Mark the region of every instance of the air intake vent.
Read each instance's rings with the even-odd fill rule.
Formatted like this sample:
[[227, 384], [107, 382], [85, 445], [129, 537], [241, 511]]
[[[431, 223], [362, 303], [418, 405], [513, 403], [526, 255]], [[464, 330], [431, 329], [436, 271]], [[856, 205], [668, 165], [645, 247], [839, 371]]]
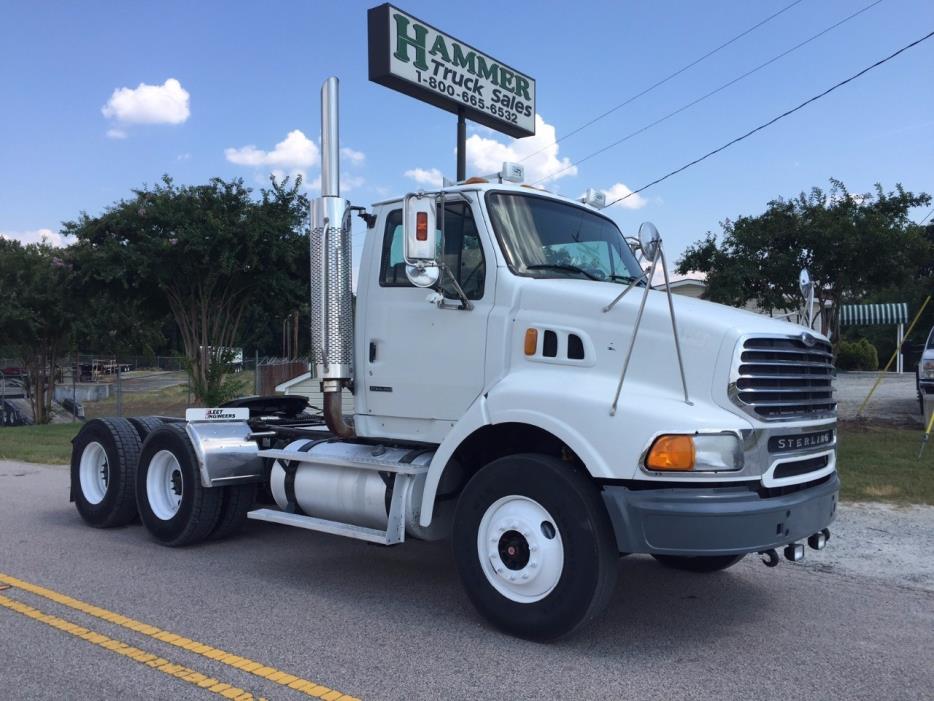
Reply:
[[836, 403], [833, 399], [832, 382], [833, 371], [831, 347], [829, 343], [817, 340], [809, 346], [799, 337], [748, 338], [743, 344], [735, 364], [735, 380], [731, 395], [735, 403], [754, 416], [764, 420], [788, 420], [830, 415], [835, 413]]

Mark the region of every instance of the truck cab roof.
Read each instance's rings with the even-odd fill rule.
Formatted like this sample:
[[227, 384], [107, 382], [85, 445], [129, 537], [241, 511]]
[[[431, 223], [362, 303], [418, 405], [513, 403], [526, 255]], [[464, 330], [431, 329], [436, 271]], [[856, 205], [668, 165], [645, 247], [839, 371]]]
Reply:
[[[574, 199], [561, 195], [527, 184], [518, 184], [507, 182], [490, 181], [485, 178], [472, 177], [462, 183], [454, 184], [439, 188], [429, 188], [422, 191], [426, 192], [451, 193], [502, 191], [536, 195], [585, 208], [592, 212], [602, 213], [601, 209], [592, 206], [583, 202], [579, 199]], [[373, 207], [399, 203], [403, 202], [404, 196], [397, 196], [373, 203]]]

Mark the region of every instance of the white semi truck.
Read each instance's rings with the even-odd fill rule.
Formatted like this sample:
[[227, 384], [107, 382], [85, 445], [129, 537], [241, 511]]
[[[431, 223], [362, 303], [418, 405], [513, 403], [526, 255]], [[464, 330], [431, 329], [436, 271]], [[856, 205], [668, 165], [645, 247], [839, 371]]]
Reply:
[[[597, 615], [613, 593], [620, 555], [643, 552], [672, 567], [701, 573], [724, 569], [755, 552], [769, 565], [803, 557], [805, 544], [822, 549], [836, 508], [838, 491], [831, 349], [826, 338], [785, 322], [655, 289], [623, 234], [590, 196], [578, 201], [509, 182], [521, 177], [521, 168], [376, 203], [370, 210], [353, 206], [339, 195], [337, 79], [331, 77], [322, 88], [322, 195], [313, 201], [310, 243], [313, 366], [325, 394], [320, 414], [296, 397], [250, 397], [219, 408], [189, 411], [186, 419], [147, 418], [91, 420], [75, 439], [71, 468], [73, 501], [84, 520], [98, 528], [126, 524], [137, 516], [154, 539], [173, 547], [231, 534], [248, 518], [391, 545], [410, 539], [450, 539], [464, 588], [477, 609], [498, 628], [519, 636], [546, 641], [568, 633]], [[354, 304], [351, 287], [351, 215], [365, 219], [366, 233]], [[640, 252], [657, 264], [660, 241], [646, 225]], [[354, 416], [341, 415], [341, 391], [353, 392]]]

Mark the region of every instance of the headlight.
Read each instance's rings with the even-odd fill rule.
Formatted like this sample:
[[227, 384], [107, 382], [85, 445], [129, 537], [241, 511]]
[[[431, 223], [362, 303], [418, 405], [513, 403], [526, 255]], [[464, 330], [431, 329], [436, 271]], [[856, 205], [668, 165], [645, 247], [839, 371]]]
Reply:
[[668, 471], [735, 471], [743, 468], [744, 460], [740, 440], [733, 434], [699, 435], [688, 435], [668, 434], [657, 437], [646, 457], [646, 467], [651, 470]]
[[740, 442], [736, 435], [729, 434], [719, 435], [700, 435], [694, 437], [696, 453], [696, 464], [694, 470], [699, 471], [708, 471], [739, 470], [743, 468], [744, 462], [743, 454]]
[[923, 361], [921, 375], [926, 379], [934, 379], [934, 359], [927, 359]]

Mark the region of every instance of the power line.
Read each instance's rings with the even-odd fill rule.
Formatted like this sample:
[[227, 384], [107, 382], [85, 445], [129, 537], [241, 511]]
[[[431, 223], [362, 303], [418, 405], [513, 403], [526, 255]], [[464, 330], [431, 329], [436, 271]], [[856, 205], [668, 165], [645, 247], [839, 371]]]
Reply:
[[933, 213], [934, 215], [934, 208], [932, 208], [918, 224], [918, 225], [922, 225]]
[[722, 50], [802, 2], [804, 0], [795, 0], [786, 6], [693, 61], [650, 86], [567, 133], [549, 144], [521, 159], [520, 163], [552, 147], [613, 113], [664, 84]]
[[934, 35], [934, 30], [919, 39], [907, 45], [820, 93], [755, 128], [698, 158], [631, 192], [610, 202], [606, 206], [611, 206], [645, 190], [695, 165], [766, 128], [856, 79], [896, 57], [911, 48], [929, 39]]
[[540, 183], [556, 177], [562, 173], [615, 147], [669, 119], [754, 74], [835, 29], [882, 2], [882, 0], [875, 1], [784, 51], [752, 69], [725, 83], [705, 94], [646, 125], [568, 165], [538, 180], [534, 184]]

